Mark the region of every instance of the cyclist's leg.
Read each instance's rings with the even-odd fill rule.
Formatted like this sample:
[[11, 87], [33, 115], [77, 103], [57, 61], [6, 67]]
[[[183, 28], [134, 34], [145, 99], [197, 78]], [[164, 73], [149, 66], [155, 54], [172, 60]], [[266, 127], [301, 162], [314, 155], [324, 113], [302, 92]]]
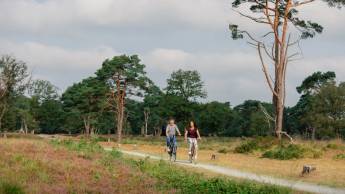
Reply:
[[167, 143], [166, 149], [169, 153], [170, 151], [170, 144], [171, 138], [170, 140], [171, 137], [170, 136], [166, 136], [166, 145]]
[[166, 136], [166, 146], [169, 147], [169, 143], [170, 139], [169, 136]]
[[194, 141], [194, 147], [195, 145], [194, 150], [194, 155], [195, 161], [197, 159], [198, 149], [198, 143], [196, 138]]
[[188, 154], [191, 155], [192, 153], [192, 144], [193, 146], [192, 142], [192, 138], [188, 138]]

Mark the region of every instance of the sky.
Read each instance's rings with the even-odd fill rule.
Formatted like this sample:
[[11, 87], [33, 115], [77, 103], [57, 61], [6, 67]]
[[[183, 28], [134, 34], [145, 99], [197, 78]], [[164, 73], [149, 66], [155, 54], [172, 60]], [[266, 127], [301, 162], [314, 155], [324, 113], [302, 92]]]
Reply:
[[[162, 88], [166, 87], [166, 80], [172, 72], [179, 69], [199, 71], [208, 93], [207, 102], [216, 100], [237, 105], [248, 99], [270, 101], [271, 94], [263, 75], [256, 49], [252, 48], [243, 40], [232, 40], [228, 28], [229, 23], [238, 24], [241, 28], [259, 34], [264, 32], [264, 28], [260, 25], [254, 24], [234, 12], [231, 7], [232, 0], [52, 0], [0, 0], [0, 54], [9, 54], [26, 62], [32, 72], [34, 78], [48, 80], [58, 87], [62, 91], [72, 84], [90, 76], [101, 67], [101, 63], [107, 58], [122, 54], [132, 55], [137, 54], [145, 65], [148, 75], [156, 84]], [[293, 106], [297, 101], [299, 96], [295, 89], [305, 77], [316, 71], [336, 71], [338, 81], [345, 81], [345, 9], [329, 8], [322, 1], [318, 0], [314, 3], [306, 6], [300, 10], [300, 17], [316, 21], [324, 27], [324, 32], [312, 39], [306, 40], [301, 42], [302, 57], [298, 60], [290, 63], [287, 70], [287, 106]]]

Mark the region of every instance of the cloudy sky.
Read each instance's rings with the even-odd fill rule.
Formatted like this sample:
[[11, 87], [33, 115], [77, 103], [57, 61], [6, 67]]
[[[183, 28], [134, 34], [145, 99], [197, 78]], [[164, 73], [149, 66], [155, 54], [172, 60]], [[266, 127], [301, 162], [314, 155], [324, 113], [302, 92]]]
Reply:
[[[217, 100], [222, 101], [229, 101], [234, 105], [241, 103], [246, 99], [270, 100], [270, 92], [265, 83], [256, 52], [243, 41], [233, 41], [228, 30], [228, 23], [236, 23], [244, 28], [255, 32], [262, 31], [260, 26], [250, 24], [246, 19], [239, 16], [231, 10], [231, 0], [0, 0], [0, 54], [11, 54], [26, 62], [32, 71], [35, 78], [47, 79], [63, 90], [73, 83], [92, 75], [104, 59], [119, 54], [138, 54], [147, 68], [148, 75], [161, 87], [165, 87], [167, 77], [171, 72], [180, 68], [185, 69], [195, 69], [200, 72], [205, 83], [208, 94], [207, 101]], [[290, 64], [288, 68], [287, 95], [287, 105], [294, 105], [299, 97], [295, 88], [306, 76], [316, 71], [336, 71], [338, 80], [345, 81], [345, 9], [329, 8], [319, 0], [315, 4], [309, 5], [303, 10], [302, 17], [316, 21], [323, 25], [325, 29], [322, 34], [313, 39], [302, 42], [303, 58]]]

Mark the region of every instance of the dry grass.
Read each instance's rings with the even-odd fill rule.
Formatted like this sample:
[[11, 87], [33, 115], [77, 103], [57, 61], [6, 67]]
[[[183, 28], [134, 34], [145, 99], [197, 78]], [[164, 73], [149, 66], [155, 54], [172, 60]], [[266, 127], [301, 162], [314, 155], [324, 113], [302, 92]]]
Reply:
[[154, 189], [155, 180], [139, 172], [133, 170], [127, 165], [119, 161], [112, 164], [114, 168], [107, 168], [101, 164], [101, 158], [100, 154], [94, 154], [88, 157], [84, 157], [66, 149], [61, 147], [54, 147], [47, 142], [42, 140], [14, 139], [1, 139], [0, 144], [0, 181], [5, 181], [12, 184], [19, 185], [24, 189], [25, 193], [118, 193], [158, 193]]
[[[315, 149], [322, 150], [322, 155], [318, 158], [309, 157], [301, 159], [283, 161], [279, 160], [267, 159], [261, 158], [261, 153], [256, 152], [252, 154], [236, 154], [230, 151], [241, 142], [238, 139], [232, 142], [227, 142], [223, 140], [219, 142], [215, 140], [201, 141], [200, 145], [206, 144], [201, 151], [199, 149], [199, 162], [208, 163], [239, 169], [244, 171], [273, 176], [279, 178], [283, 178], [320, 184], [341, 187], [345, 187], [345, 169], [344, 160], [335, 160], [334, 158], [337, 154], [344, 153], [345, 145], [339, 140], [334, 140], [330, 142], [316, 142], [312, 143], [299, 140], [298, 143], [306, 147], [312, 147]], [[167, 157], [163, 147], [164, 143], [155, 143], [149, 142], [145, 145], [144, 140], [140, 140], [138, 144], [123, 144], [122, 149], [149, 153], [165, 157]], [[309, 175], [302, 177], [300, 175], [302, 168], [306, 164], [316, 166], [317, 170]], [[187, 159], [187, 150], [184, 143], [178, 148], [178, 159]], [[218, 153], [218, 150], [226, 148], [227, 154]], [[216, 154], [216, 161], [211, 161], [211, 154]], [[164, 141], [162, 137], [160, 141]]]

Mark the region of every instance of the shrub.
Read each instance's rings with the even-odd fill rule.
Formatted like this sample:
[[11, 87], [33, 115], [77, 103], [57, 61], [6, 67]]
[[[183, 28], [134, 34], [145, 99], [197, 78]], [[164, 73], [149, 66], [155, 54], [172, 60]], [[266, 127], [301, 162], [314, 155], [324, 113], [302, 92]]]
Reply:
[[235, 153], [249, 153], [253, 152], [253, 151], [258, 149], [258, 145], [256, 141], [252, 140], [251, 140], [249, 141], [248, 141], [244, 143], [243, 143], [235, 148]]
[[345, 154], [339, 154], [335, 156], [334, 159], [341, 160], [345, 160]]
[[305, 149], [298, 145], [291, 144], [287, 146], [286, 145], [282, 145], [272, 150], [266, 151], [262, 156], [262, 157], [267, 158], [283, 160], [296, 159], [302, 158], [304, 157]]
[[236, 147], [234, 151], [236, 153], [252, 153], [253, 151], [260, 150], [264, 151], [265, 150], [269, 149], [274, 145], [278, 143], [275, 137], [258, 137], [257, 138], [247, 141]]
[[0, 193], [5, 194], [23, 194], [25, 193], [22, 188], [22, 187], [17, 184], [14, 183], [2, 182], [0, 184]]
[[326, 148], [331, 149], [336, 149], [334, 150], [339, 149], [339, 145], [331, 143], [327, 144]]
[[53, 140], [50, 142], [54, 145], [61, 145], [72, 151], [84, 152], [84, 154], [89, 153], [103, 152], [104, 151], [103, 149], [97, 142], [93, 141], [82, 140], [78, 141], [71, 140], [65, 139], [67, 140]]

